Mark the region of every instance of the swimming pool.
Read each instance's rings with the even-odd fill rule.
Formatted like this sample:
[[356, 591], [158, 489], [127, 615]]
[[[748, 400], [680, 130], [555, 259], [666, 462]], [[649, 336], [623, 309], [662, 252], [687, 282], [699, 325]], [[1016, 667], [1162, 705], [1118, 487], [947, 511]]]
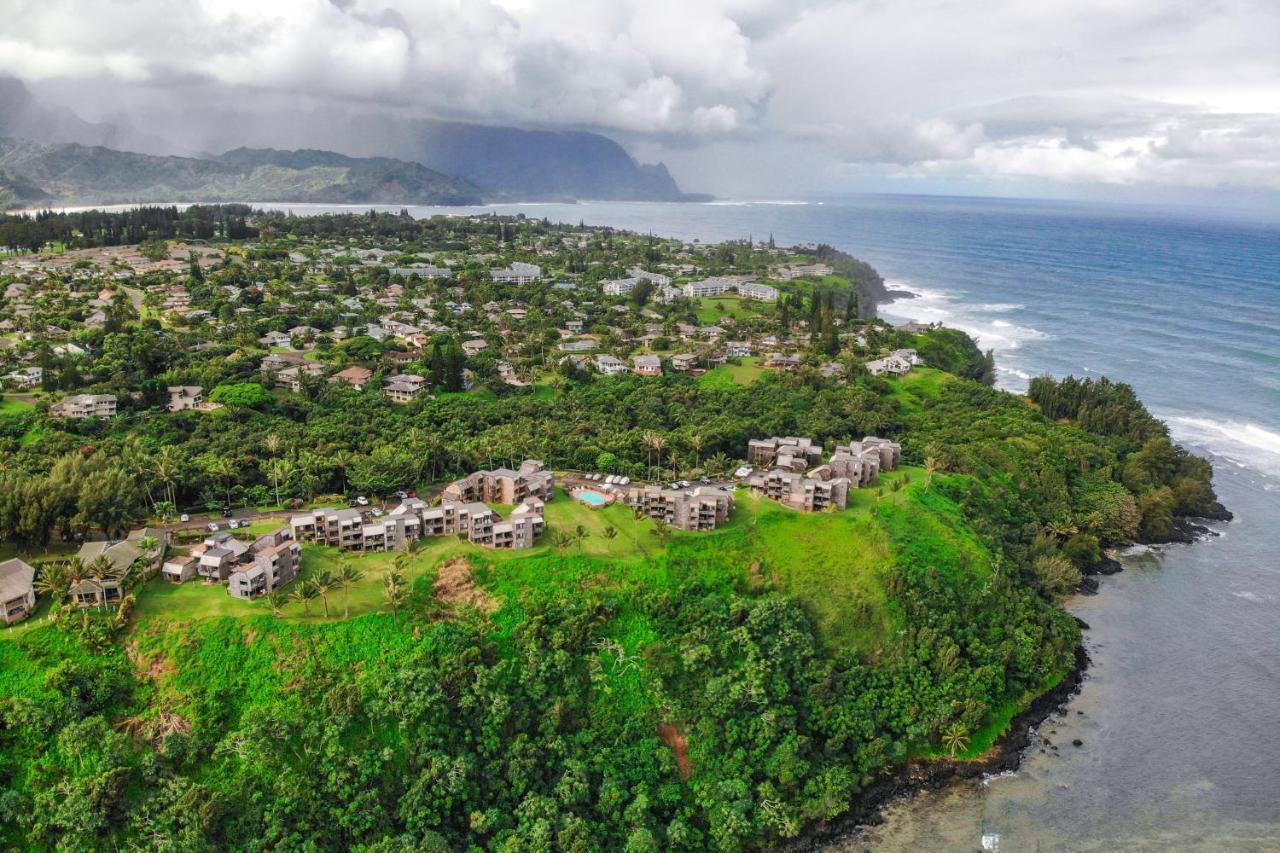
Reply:
[[610, 503], [609, 499], [597, 492], [590, 490], [583, 489], [576, 492], [575, 497], [581, 502], [595, 508], [604, 507]]

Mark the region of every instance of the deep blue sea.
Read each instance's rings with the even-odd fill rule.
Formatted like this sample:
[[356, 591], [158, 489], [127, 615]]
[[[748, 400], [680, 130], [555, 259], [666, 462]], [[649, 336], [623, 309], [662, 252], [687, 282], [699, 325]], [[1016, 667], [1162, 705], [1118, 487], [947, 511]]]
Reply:
[[[1032, 748], [1018, 773], [914, 800], [891, 809], [886, 824], [838, 844], [849, 849], [954, 850], [1280, 850], [1280, 214], [1114, 206], [1040, 201], [874, 196], [803, 202], [725, 202], [705, 204], [590, 203], [504, 206], [481, 208], [709, 241], [750, 236], [786, 244], [826, 242], [872, 262], [892, 285], [918, 295], [881, 308], [887, 318], [944, 322], [968, 331], [996, 352], [1002, 387], [1020, 391], [1037, 374], [1107, 375], [1130, 383], [1186, 446], [1213, 458], [1219, 495], [1238, 518], [1210, 542], [1130, 554], [1126, 572], [1104, 581], [1100, 595], [1074, 601], [1071, 609], [1092, 626], [1087, 638], [1094, 662], [1084, 689], [1065, 714], [1041, 727], [1050, 742]], [[414, 216], [470, 210], [410, 208]]]

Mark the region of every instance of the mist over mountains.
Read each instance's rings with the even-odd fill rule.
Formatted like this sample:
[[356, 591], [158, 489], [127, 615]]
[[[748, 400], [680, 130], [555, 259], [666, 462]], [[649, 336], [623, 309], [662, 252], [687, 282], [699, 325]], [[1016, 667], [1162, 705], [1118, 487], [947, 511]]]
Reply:
[[256, 113], [193, 111], [157, 125], [166, 128], [162, 135], [142, 132], [126, 123], [87, 122], [70, 110], [41, 103], [15, 78], [0, 78], [0, 177], [0, 205], [7, 207], [52, 204], [243, 200], [339, 203], [469, 204], [482, 202], [591, 199], [672, 201], [698, 198], [683, 194], [663, 165], [641, 165], [613, 140], [591, 132], [534, 130], [346, 112], [290, 110]]

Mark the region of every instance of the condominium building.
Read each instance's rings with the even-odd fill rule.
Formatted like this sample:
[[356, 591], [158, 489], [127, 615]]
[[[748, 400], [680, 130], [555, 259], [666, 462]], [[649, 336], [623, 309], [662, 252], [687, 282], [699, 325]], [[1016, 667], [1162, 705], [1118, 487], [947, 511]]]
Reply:
[[529, 284], [538, 280], [541, 275], [541, 267], [537, 265], [523, 262], [513, 262], [507, 268], [490, 271], [490, 279], [495, 282], [521, 284]]
[[787, 436], [762, 439], [753, 439], [748, 442], [747, 462], [759, 468], [775, 467], [793, 471], [803, 471], [820, 462], [823, 454], [823, 447], [807, 438]]
[[826, 480], [804, 475], [799, 472], [775, 469], [750, 476], [748, 486], [758, 493], [792, 508], [809, 512], [817, 512], [832, 508], [842, 509], [846, 508], [851, 481], [844, 477], [834, 477]]
[[502, 504], [518, 504], [531, 497], [546, 501], [551, 500], [554, 494], [554, 475], [540, 461], [531, 459], [523, 462], [518, 470], [501, 468], [490, 471], [483, 470], [475, 472], [446, 486], [441, 500], [460, 502], [479, 501]]
[[851, 480], [855, 487], [865, 487], [874, 483], [881, 472], [893, 470], [898, 467], [901, 456], [901, 448], [899, 444], [888, 440], [874, 437], [865, 437], [862, 441], [836, 447], [827, 466], [837, 476], [843, 476]]
[[680, 530], [705, 531], [714, 530], [717, 525], [727, 520], [734, 504], [732, 493], [709, 487], [699, 487], [689, 491], [648, 486], [629, 488], [624, 496], [625, 504], [652, 518], [663, 521]]

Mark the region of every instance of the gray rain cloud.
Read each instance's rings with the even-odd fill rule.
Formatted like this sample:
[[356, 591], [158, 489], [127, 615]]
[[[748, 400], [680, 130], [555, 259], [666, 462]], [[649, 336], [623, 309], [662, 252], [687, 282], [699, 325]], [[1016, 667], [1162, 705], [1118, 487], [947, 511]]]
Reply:
[[647, 159], [664, 158], [692, 188], [731, 194], [778, 191], [779, 175], [798, 190], [856, 188], [869, 177], [910, 189], [941, 181], [981, 187], [1033, 184], [1280, 189], [1280, 4], [1267, 0], [989, 0], [984, 3], [737, 0], [414, 0], [133, 0], [108, 4], [68, 0], [0, 0], [0, 74], [17, 75], [45, 95], [94, 119], [130, 120], [146, 132], [164, 134], [166, 121], [200, 126], [199, 115], [262, 115], [283, 109], [339, 109], [539, 127], [587, 128], [614, 136]]

